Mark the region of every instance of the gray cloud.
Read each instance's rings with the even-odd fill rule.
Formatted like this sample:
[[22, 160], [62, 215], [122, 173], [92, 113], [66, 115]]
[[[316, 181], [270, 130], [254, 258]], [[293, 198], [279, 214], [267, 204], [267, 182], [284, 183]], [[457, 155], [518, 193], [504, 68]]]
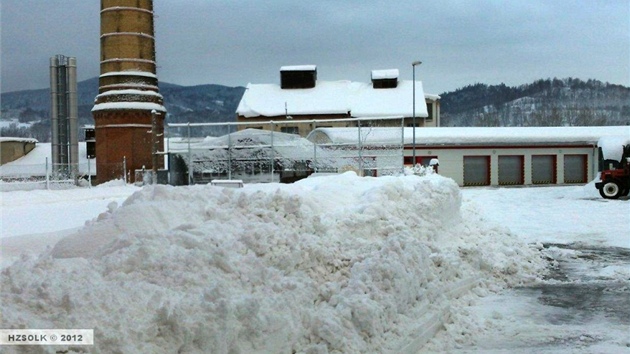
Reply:
[[[439, 93], [477, 82], [516, 85], [547, 77], [565, 77], [592, 78], [630, 86], [630, 4], [627, 0], [559, 1], [540, 0], [520, 1], [461, 1], [449, 0], [434, 2], [410, 0], [393, 1], [323, 0], [310, 2], [282, 0], [262, 1], [228, 0], [191, 0], [185, 1], [155, 0], [158, 74], [162, 81], [185, 85], [214, 83], [232, 86], [244, 86], [249, 82], [258, 83], [277, 82], [281, 65], [318, 64], [320, 79], [368, 81], [371, 69], [399, 68], [404, 79], [411, 79], [411, 61], [422, 60], [424, 64], [416, 69], [416, 77], [423, 80], [426, 92]], [[56, 53], [77, 57], [79, 80], [98, 76], [99, 36], [99, 3], [95, 1], [73, 0], [55, 1], [33, 0], [3, 0], [1, 6], [2, 92], [48, 87], [48, 58]]]

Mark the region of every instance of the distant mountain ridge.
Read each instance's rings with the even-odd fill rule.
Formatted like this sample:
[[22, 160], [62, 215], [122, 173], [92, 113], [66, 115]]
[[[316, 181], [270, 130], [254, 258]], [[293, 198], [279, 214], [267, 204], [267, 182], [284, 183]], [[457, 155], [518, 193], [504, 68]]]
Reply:
[[503, 84], [499, 85], [474, 84], [454, 91], [441, 94], [442, 126], [591, 126], [614, 125], [630, 125], [630, 88], [594, 80], [585, 81], [573, 78], [561, 79], [540, 79], [532, 83], [511, 88]]
[[[220, 122], [235, 121], [235, 111], [244, 92], [245, 87], [231, 87], [212, 84], [193, 86], [182, 86], [164, 82], [159, 82], [160, 92], [164, 97], [164, 104], [168, 112], [168, 123], [203, 122]], [[42, 141], [49, 141], [50, 123], [50, 88], [29, 90], [2, 93], [0, 97], [2, 117], [3, 120], [17, 120], [23, 123], [32, 123], [31, 128], [16, 129], [3, 129], [2, 135], [16, 135], [21, 136], [28, 135]], [[94, 104], [94, 100], [98, 93], [98, 76], [77, 83], [78, 114], [79, 126], [94, 123], [91, 111]]]
[[[514, 87], [503, 85], [472, 84], [454, 91], [441, 94], [441, 126], [569, 126], [630, 125], [630, 88], [594, 80], [585, 81], [571, 78], [563, 79], [540, 79], [532, 83]], [[212, 84], [193, 86], [181, 86], [160, 81], [160, 92], [163, 96], [168, 113], [167, 123], [230, 122], [235, 121], [235, 111], [244, 92], [245, 87], [230, 87]], [[15, 126], [2, 128], [1, 136], [33, 137], [41, 141], [50, 141], [50, 90], [46, 89], [19, 91], [0, 94], [2, 121], [14, 119], [30, 125], [22, 128]], [[98, 91], [98, 77], [78, 82], [79, 125], [93, 124], [91, 110]], [[205, 129], [195, 129], [195, 134], [222, 133], [217, 127]], [[178, 134], [176, 129], [170, 133]]]

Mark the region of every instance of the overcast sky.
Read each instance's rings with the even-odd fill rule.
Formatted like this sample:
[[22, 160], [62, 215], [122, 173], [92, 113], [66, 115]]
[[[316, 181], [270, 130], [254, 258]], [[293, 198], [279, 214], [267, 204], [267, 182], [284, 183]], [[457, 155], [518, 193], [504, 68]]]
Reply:
[[[476, 83], [520, 85], [542, 78], [567, 77], [594, 79], [630, 86], [630, 0], [460, 0], [315, 0], [307, 1], [285, 0], [154, 0], [158, 73], [160, 81], [183, 85], [214, 84], [243, 87], [249, 83], [278, 83], [281, 65], [317, 64], [319, 80], [347, 80], [369, 82], [372, 69], [399, 69], [402, 79], [412, 79], [412, 62], [418, 60], [424, 62], [416, 70], [416, 78], [423, 81], [425, 92], [438, 94]], [[49, 58], [57, 54], [77, 57], [79, 81], [99, 75], [100, 0], [0, 0], [1, 24], [1, 92], [49, 87]]]

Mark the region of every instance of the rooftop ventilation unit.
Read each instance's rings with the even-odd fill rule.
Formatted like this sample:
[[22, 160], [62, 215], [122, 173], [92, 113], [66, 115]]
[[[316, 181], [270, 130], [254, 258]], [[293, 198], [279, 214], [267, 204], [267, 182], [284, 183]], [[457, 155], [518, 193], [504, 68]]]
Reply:
[[371, 73], [371, 78], [374, 89], [379, 89], [396, 88], [398, 83], [399, 71], [398, 69], [390, 69], [386, 70], [373, 70]]
[[300, 66], [284, 66], [280, 68], [281, 84], [281, 89], [296, 89], [315, 88], [317, 77], [317, 69], [315, 65], [302, 65]]

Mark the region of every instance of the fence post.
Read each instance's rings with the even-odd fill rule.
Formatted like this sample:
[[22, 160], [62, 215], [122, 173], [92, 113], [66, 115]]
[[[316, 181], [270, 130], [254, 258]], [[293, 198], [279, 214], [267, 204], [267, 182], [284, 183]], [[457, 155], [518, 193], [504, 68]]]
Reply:
[[128, 182], [127, 178], [126, 163], [126, 156], [123, 156], [123, 180], [126, 185]]
[[190, 123], [189, 121], [187, 125], [188, 145], [188, 184], [191, 185], [193, 184], [193, 180], [192, 167], [193, 169], [192, 161], [191, 142], [191, 138]]
[[404, 149], [405, 145], [404, 140], [404, 128], [405, 130], [404, 122], [404, 118], [405, 117], [401, 118], [401, 164], [402, 164], [401, 168], [401, 172], [404, 176], [405, 168], [404, 160], [405, 156]]
[[167, 171], [167, 184], [171, 184], [172, 186], [171, 164], [170, 143], [170, 136], [169, 131], [168, 132], [169, 127], [167, 123], [165, 126], [164, 124], [164, 138], [166, 142], [166, 162], [165, 160]]
[[231, 125], [229, 125], [228, 136], [228, 179], [231, 180], [232, 178], [232, 162], [231, 143]]
[[46, 175], [46, 189], [49, 190], [50, 188], [50, 176], [49, 172], [48, 157], [46, 157], [45, 161], [46, 161], [45, 165]]
[[88, 188], [91, 188], [91, 161], [88, 157], [87, 161], [88, 165]]
[[158, 113], [155, 109], [151, 111], [152, 117], [151, 140], [152, 138], [152, 177], [151, 184], [155, 185], [157, 184], [158, 162], [158, 149], [159, 141], [158, 143], [157, 121], [157, 116], [161, 113]]
[[[317, 150], [316, 139], [314, 138], [315, 141], [313, 141], [313, 172], [317, 173]], [[316, 128], [316, 122], [314, 119], [312, 122], [312, 130], [313, 132]]]
[[357, 120], [358, 130], [358, 146], [359, 166], [359, 176], [363, 176], [363, 170], [362, 151], [361, 131], [361, 120]]
[[271, 128], [270, 136], [271, 146], [270, 153], [271, 157], [270, 164], [270, 182], [274, 182], [274, 170], [275, 164], [274, 143], [274, 132], [275, 128], [274, 123], [273, 121], [270, 122]]

